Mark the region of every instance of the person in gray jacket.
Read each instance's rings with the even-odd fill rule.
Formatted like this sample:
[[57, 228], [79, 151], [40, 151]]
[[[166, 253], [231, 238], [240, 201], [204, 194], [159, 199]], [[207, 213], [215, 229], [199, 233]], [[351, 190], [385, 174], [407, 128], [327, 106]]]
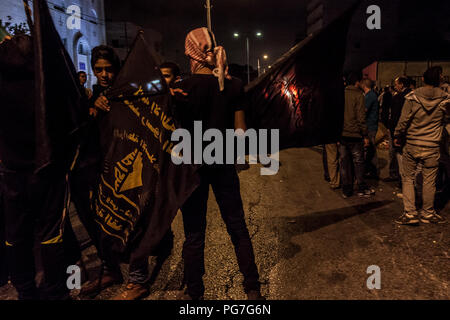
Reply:
[[[405, 97], [405, 102], [399, 122], [394, 133], [394, 144], [398, 147], [402, 147], [402, 141], [406, 142], [403, 149], [403, 192], [404, 214], [395, 221], [397, 224], [416, 225], [420, 222], [425, 223], [445, 223], [445, 219], [436, 213], [434, 206], [434, 201], [436, 189], [436, 180], [440, 156], [440, 147], [444, 126], [444, 120], [450, 108], [450, 95], [440, 89], [440, 67], [432, 67], [425, 72], [423, 78], [425, 86], [410, 93]], [[422, 164], [423, 184], [423, 206], [420, 218], [415, 204], [415, 198], [414, 183], [417, 166]]]

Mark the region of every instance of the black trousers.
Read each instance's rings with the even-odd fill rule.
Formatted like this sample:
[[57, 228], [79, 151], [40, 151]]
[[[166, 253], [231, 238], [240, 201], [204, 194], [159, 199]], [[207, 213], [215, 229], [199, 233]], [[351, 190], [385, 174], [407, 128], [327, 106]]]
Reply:
[[[6, 172], [3, 179], [4, 195], [5, 242], [11, 280], [18, 293], [20, 299], [35, 299], [56, 300], [68, 298], [69, 292], [66, 285], [67, 269], [63, 239], [65, 219], [65, 208], [68, 192], [65, 171], [48, 168], [39, 175], [27, 172]], [[42, 284], [37, 290], [35, 281], [37, 261], [41, 265], [44, 276]]]
[[210, 184], [212, 187], [225, 225], [233, 243], [240, 271], [244, 277], [243, 285], [245, 292], [252, 290], [259, 290], [260, 286], [258, 273], [253, 250], [245, 219], [240, 191], [239, 179], [234, 166], [227, 166], [206, 166], [200, 169], [201, 183], [182, 207], [183, 220], [186, 240], [183, 247], [184, 269], [188, 294], [193, 298], [197, 298], [203, 295], [204, 291], [203, 276], [205, 272], [204, 259], [204, 252], [207, 208], [207, 203]]
[[99, 170], [97, 166], [90, 166], [80, 169], [76, 168], [70, 175], [70, 179], [71, 199], [74, 204], [78, 217], [85, 228], [89, 236], [94, 243], [94, 244], [98, 249], [98, 242], [99, 234], [98, 227], [94, 219], [95, 217], [92, 205], [92, 199], [96, 190], [96, 186], [98, 183]]

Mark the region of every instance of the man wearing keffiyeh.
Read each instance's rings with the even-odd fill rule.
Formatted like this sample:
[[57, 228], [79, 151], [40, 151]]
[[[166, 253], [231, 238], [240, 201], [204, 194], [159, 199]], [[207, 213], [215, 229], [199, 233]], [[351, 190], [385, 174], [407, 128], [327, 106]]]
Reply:
[[[252, 245], [246, 223], [240, 191], [239, 179], [234, 165], [216, 163], [209, 165], [204, 164], [199, 170], [200, 185], [182, 207], [185, 236], [183, 251], [185, 279], [187, 289], [182, 299], [202, 300], [205, 290], [202, 278], [205, 272], [204, 256], [207, 204], [210, 184], [211, 185], [236, 253], [239, 268], [244, 277], [243, 286], [248, 298], [252, 300], [265, 299], [261, 296], [260, 289], [259, 276], [256, 264]], [[203, 130], [212, 129], [217, 129], [224, 133], [226, 129], [238, 128], [245, 129], [245, 125], [243, 108], [245, 103], [243, 82], [230, 76], [227, 69], [225, 48], [216, 45], [214, 35], [206, 28], [199, 28], [192, 31], [187, 35], [185, 45], [185, 53], [190, 59], [192, 76], [176, 84], [173, 90], [175, 97], [175, 109], [182, 127], [192, 131], [194, 121], [201, 121]]]

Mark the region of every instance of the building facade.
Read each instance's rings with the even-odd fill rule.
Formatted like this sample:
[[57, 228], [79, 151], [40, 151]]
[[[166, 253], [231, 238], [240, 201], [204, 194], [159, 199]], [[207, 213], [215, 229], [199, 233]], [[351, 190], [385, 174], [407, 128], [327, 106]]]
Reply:
[[107, 44], [115, 49], [116, 52], [122, 61], [125, 59], [139, 31], [144, 31], [144, 38], [156, 57], [160, 61], [155, 61], [159, 64], [162, 60], [162, 35], [158, 32], [150, 28], [144, 28], [131, 22], [114, 22], [108, 21], [106, 25], [106, 32]]
[[[92, 69], [90, 63], [90, 54], [93, 47], [102, 44], [106, 44], [104, 5], [103, 0], [48, 0], [47, 2], [56, 28], [63, 42], [65, 47], [72, 59], [77, 71], [85, 71], [88, 76], [87, 86], [90, 87], [95, 83], [95, 79], [92, 74]], [[14, 0], [1, 0], [0, 5], [0, 18], [3, 24], [8, 23], [17, 25], [26, 22], [26, 17], [22, 1]], [[31, 6], [33, 1], [30, 1]]]

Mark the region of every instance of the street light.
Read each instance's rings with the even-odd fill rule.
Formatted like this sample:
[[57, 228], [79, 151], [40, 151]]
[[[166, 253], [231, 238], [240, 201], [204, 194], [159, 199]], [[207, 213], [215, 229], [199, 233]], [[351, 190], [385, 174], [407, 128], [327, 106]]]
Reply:
[[[259, 77], [261, 73], [260, 69], [261, 70], [260, 60], [259, 57], [257, 61], [258, 63], [258, 75]], [[265, 60], [268, 60], [269, 56], [266, 54], [265, 54], [261, 57]], [[265, 69], [264, 68], [263, 73], [265, 73]]]
[[[244, 33], [244, 34], [246, 38], [246, 44], [247, 62], [247, 73], [248, 83], [250, 83], [250, 58], [249, 51], [250, 53], [249, 45], [250, 47], [249, 41], [249, 37], [250, 33], [248, 32]], [[258, 31], [255, 34], [257, 38], [262, 38], [263, 35], [262, 32]], [[233, 35], [233, 37], [237, 39], [238, 38], [240, 37], [240, 33], [238, 32], [234, 32]], [[259, 62], [259, 59], [258, 60]]]

